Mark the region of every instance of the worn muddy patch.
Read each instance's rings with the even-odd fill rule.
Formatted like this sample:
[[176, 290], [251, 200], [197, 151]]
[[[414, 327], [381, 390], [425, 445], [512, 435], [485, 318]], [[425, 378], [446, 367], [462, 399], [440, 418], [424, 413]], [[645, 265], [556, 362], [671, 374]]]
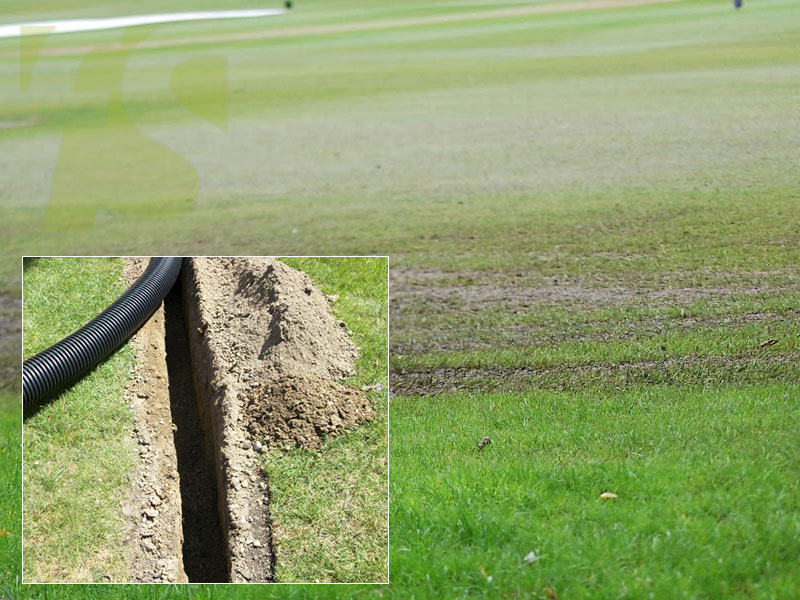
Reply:
[[[696, 331], [719, 327], [737, 327], [750, 323], [796, 317], [797, 309], [790, 306], [783, 310], [752, 310], [760, 304], [773, 301], [781, 295], [794, 298], [800, 293], [800, 283], [795, 272], [785, 271], [742, 273], [663, 273], [646, 282], [627, 282], [586, 276], [558, 277], [513, 271], [480, 272], [476, 271], [445, 272], [432, 269], [405, 268], [393, 269], [391, 308], [393, 326], [392, 353], [403, 356], [435, 352], [560, 344], [566, 342], [631, 340], [652, 337], [671, 331]], [[711, 315], [683, 316], [679, 309], [701, 306], [714, 307]], [[554, 311], [552, 318], [536, 318], [545, 311]], [[616, 319], [600, 313], [614, 311], [620, 315]], [[689, 284], [699, 279], [704, 285]]]
[[18, 358], [20, 354], [21, 324], [21, 299], [0, 294], [0, 390], [14, 385], [19, 376], [19, 369]]
[[[614, 342], [622, 340], [648, 339], [677, 331], [689, 333], [795, 319], [799, 313], [796, 306], [770, 310], [752, 310], [768, 300], [772, 304], [781, 294], [795, 299], [800, 287], [796, 273], [787, 271], [743, 273], [660, 274], [654, 282], [619, 282], [577, 277], [568, 278], [544, 277], [535, 273], [507, 272], [446, 272], [404, 268], [392, 273], [393, 354], [401, 356], [441, 352], [548, 346], [572, 342]], [[519, 368], [453, 368], [422, 370], [392, 369], [392, 392], [398, 395], [429, 395], [453, 391], [524, 390], [536, 387], [550, 389], [575, 389], [583, 385], [625, 386], [642, 383], [733, 383], [765, 381], [764, 372], [786, 381], [798, 375], [783, 349], [779, 355], [732, 358], [710, 357], [681, 360], [668, 358], [658, 363], [604, 364], [547, 369]], [[695, 306], [714, 307], [713, 314], [682, 316], [676, 309]], [[554, 309], [554, 319], [535, 319], [536, 313]], [[599, 311], [616, 311], [618, 318], [603, 318]], [[686, 285], [696, 279], [702, 280], [705, 285]]]
[[650, 276], [649, 281], [610, 279], [594, 275], [546, 276], [517, 270], [505, 271], [464, 271], [448, 272], [431, 269], [414, 269], [406, 267], [392, 270], [392, 305], [395, 310], [427, 303], [444, 306], [453, 305], [474, 312], [487, 306], [512, 310], [531, 307], [559, 307], [592, 308], [612, 306], [661, 306], [684, 305], [697, 301], [734, 296], [750, 296], [787, 289], [797, 291], [800, 287], [797, 272], [787, 271], [736, 273], [666, 273]]
[[729, 385], [762, 384], [781, 382], [794, 383], [800, 380], [800, 353], [791, 353], [766, 357], [762, 354], [731, 357], [692, 357], [668, 358], [658, 361], [644, 361], [621, 363], [581, 365], [566, 365], [562, 367], [538, 368], [525, 366], [489, 368], [455, 367], [413, 370], [405, 369], [393, 369], [391, 375], [392, 394], [396, 396], [431, 396], [444, 393], [501, 391], [522, 392], [538, 389], [561, 391], [575, 391], [589, 387], [611, 390], [638, 385]]
[[683, 287], [660, 289], [637, 288], [621, 286], [599, 287], [580, 285], [570, 282], [532, 287], [520, 285], [499, 285], [479, 283], [471, 285], [445, 285], [426, 287], [418, 286], [393, 290], [393, 308], [402, 309], [415, 303], [455, 308], [469, 312], [477, 312], [490, 307], [516, 314], [522, 313], [536, 307], [568, 307], [588, 309], [615, 306], [647, 306], [651, 307], [685, 305], [701, 300], [707, 300], [735, 296], [751, 296], [765, 293], [768, 289], [754, 286], [710, 287]]
[[685, 317], [653, 316], [607, 321], [592, 320], [569, 326], [563, 322], [540, 324], [516, 323], [517, 324], [483, 326], [467, 323], [462, 326], [441, 326], [437, 323], [416, 331], [407, 338], [399, 336], [400, 340], [392, 343], [392, 349], [395, 355], [404, 356], [437, 352], [529, 346], [549, 346], [569, 342], [612, 342], [624, 340], [642, 340], [678, 331], [687, 333], [720, 328], [737, 328], [748, 324], [772, 322], [798, 318], [800, 309], [785, 309], [787, 310], [735, 313], [719, 316], [689, 316]]

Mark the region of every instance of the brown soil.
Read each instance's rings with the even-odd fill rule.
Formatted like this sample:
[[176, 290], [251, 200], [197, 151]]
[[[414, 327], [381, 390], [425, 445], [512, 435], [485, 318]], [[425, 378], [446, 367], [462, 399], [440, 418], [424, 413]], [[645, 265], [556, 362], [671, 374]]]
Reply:
[[[130, 523], [130, 530], [126, 540], [132, 568], [132, 581], [147, 583], [187, 581], [182, 558], [183, 534], [181, 524], [181, 493], [175, 446], [173, 440], [173, 424], [166, 359], [164, 310], [160, 308], [132, 339], [135, 356], [134, 376], [130, 382], [126, 393], [133, 411], [134, 421], [133, 434], [138, 444], [140, 461], [134, 476], [129, 500], [123, 509]], [[145, 270], [148, 258], [136, 258], [126, 260], [123, 276], [127, 283], [131, 283]]]
[[19, 371], [18, 358], [20, 354], [21, 324], [21, 300], [10, 296], [0, 295], [0, 389], [19, 385]]
[[336, 320], [326, 296], [315, 287], [307, 275], [292, 269], [274, 259], [260, 258], [234, 259], [192, 259], [197, 285], [202, 292], [200, 303], [203, 318], [200, 336], [209, 347], [219, 363], [216, 368], [237, 375], [236, 389], [245, 399], [247, 426], [254, 439], [266, 444], [281, 445], [285, 442], [309, 448], [318, 447], [323, 436], [339, 433], [348, 427], [372, 418], [372, 409], [366, 395], [359, 390], [343, 385], [340, 381], [353, 373], [357, 352], [343, 323]]
[[[273, 259], [251, 258], [184, 258], [180, 282], [167, 297], [163, 306], [134, 337], [136, 368], [128, 393], [133, 409], [141, 459], [127, 511], [132, 526], [128, 540], [135, 581], [147, 582], [271, 582], [275, 559], [272, 548], [268, 483], [258, 463], [258, 454], [268, 445], [318, 447], [325, 435], [334, 435], [371, 418], [373, 409], [365, 393], [341, 382], [352, 373], [357, 354], [344, 323], [335, 320], [328, 298], [313, 285], [307, 276]], [[128, 259], [124, 276], [129, 283], [144, 270], [148, 259]]]
[[248, 388], [246, 409], [250, 418], [248, 428], [254, 439], [268, 445], [283, 445], [289, 443], [311, 448], [319, 446], [323, 436], [341, 432], [346, 427], [367, 420], [372, 416], [372, 407], [366, 395], [359, 390], [317, 375], [299, 372], [280, 376], [263, 384], [255, 383]]
[[798, 318], [800, 310], [787, 309], [779, 311], [769, 311], [706, 317], [645, 317], [625, 320], [612, 324], [600, 321], [587, 321], [572, 329], [552, 325], [517, 324], [476, 328], [469, 322], [457, 327], [452, 326], [439, 328], [432, 326], [424, 331], [412, 331], [408, 338], [392, 344], [392, 351], [398, 355], [408, 355], [447, 351], [459, 351], [480, 349], [528, 346], [543, 346], [567, 342], [608, 341], [627, 339], [644, 339], [670, 332], [695, 330], [725, 327], [739, 327], [747, 324]]
[[212, 443], [220, 496], [220, 520], [229, 555], [231, 582], [272, 581], [275, 560], [268, 507], [269, 488], [257, 461], [259, 442], [263, 451], [267, 445], [318, 447], [323, 436], [336, 434], [371, 417], [372, 408], [363, 392], [345, 386], [339, 381], [352, 373], [357, 353], [343, 323], [337, 322], [327, 299], [305, 275], [271, 258], [185, 258], [181, 277], [196, 389], [207, 437]]
[[603, 389], [618, 389], [635, 385], [663, 385], [667, 384], [696, 385], [758, 385], [783, 381], [794, 384], [800, 376], [800, 353], [794, 352], [786, 355], [770, 357], [766, 366], [763, 353], [729, 357], [684, 357], [626, 363], [579, 365], [539, 368], [525, 366], [489, 368], [465, 367], [451, 367], [415, 370], [392, 369], [391, 389], [393, 396], [432, 396], [445, 393], [487, 391], [528, 392], [535, 389], [557, 391], [579, 391], [591, 386], [597, 386]]
[[[589, 321], [570, 328], [556, 322], [495, 324], [481, 327], [482, 314], [524, 315], [550, 307], [590, 311], [600, 308], [646, 308], [686, 306], [701, 300], [723, 307], [737, 297], [755, 297], [798, 291], [796, 273], [789, 271], [702, 274], [709, 286], [691, 286], [692, 274], [669, 274], [650, 282], [651, 287], [621, 281], [555, 278], [516, 272], [447, 272], [430, 269], [394, 268], [392, 272], [392, 324], [403, 336], [392, 341], [392, 352], [398, 356], [434, 352], [557, 344], [569, 341], [651, 338], [666, 332], [741, 326], [752, 323], [795, 318], [798, 313], [793, 309], [699, 317], [640, 317], [617, 322]], [[767, 373], [776, 380], [794, 381], [800, 374], [792, 362], [784, 357], [769, 357], [769, 363], [754, 349], [754, 356], [673, 358], [665, 354], [663, 361], [622, 364], [568, 365], [551, 368], [479, 368], [391, 369], [392, 394], [413, 396], [462, 391], [553, 389], [578, 389], [590, 385], [613, 387], [652, 383], [740, 384], [761, 382]]]
[[195, 583], [210, 583], [227, 581], [227, 561], [222, 532], [217, 514], [218, 496], [213, 467], [214, 452], [210, 446], [199, 410], [194, 384], [191, 360], [181, 303], [182, 298], [180, 286], [175, 286], [165, 300], [167, 368], [169, 377], [169, 394], [173, 420], [174, 442], [177, 458], [177, 469], [180, 475], [180, 494], [182, 502], [183, 554], [184, 568], [189, 581]]
[[753, 286], [707, 287], [681, 287], [662, 289], [653, 289], [618, 286], [603, 287], [582, 285], [569, 282], [565, 283], [538, 286], [500, 285], [493, 283], [477, 283], [470, 285], [449, 285], [405, 287], [401, 285], [393, 287], [392, 305], [395, 310], [403, 309], [415, 302], [440, 304], [451, 307], [456, 306], [472, 312], [495, 308], [514, 313], [533, 307], [564, 307], [597, 308], [611, 306], [673, 306], [677, 304], [687, 304], [698, 300], [743, 295], [756, 295], [776, 290]]
[[512, 346], [550, 344], [571, 341], [633, 339], [653, 336], [668, 331], [737, 326], [772, 319], [794, 318], [796, 312], [791, 310], [747, 313], [698, 318], [641, 317], [612, 322], [604, 321], [584, 322], [568, 328], [557, 322], [491, 324], [495, 314], [521, 317], [549, 308], [591, 311], [607, 308], [621, 309], [672, 308], [691, 305], [701, 299], [713, 305], [724, 306], [741, 297], [757, 298], [782, 292], [797, 293], [796, 273], [782, 271], [727, 274], [723, 273], [703, 274], [709, 284], [702, 286], [686, 285], [693, 278], [688, 273], [678, 277], [668, 274], [647, 283], [597, 279], [545, 277], [523, 272], [485, 272], [471, 271], [447, 272], [431, 269], [401, 268], [392, 269], [391, 317], [394, 330], [402, 333], [392, 338], [392, 354], [403, 355]]

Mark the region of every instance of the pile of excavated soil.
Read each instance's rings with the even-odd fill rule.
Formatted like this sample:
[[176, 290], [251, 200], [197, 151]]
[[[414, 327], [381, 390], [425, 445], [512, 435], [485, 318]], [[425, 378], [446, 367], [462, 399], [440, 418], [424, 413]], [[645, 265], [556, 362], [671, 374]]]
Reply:
[[372, 408], [365, 394], [354, 388], [345, 386], [315, 374], [297, 372], [281, 376], [263, 383], [255, 382], [248, 388], [246, 409], [250, 419], [248, 427], [254, 438], [268, 445], [291, 443], [310, 448], [317, 447], [323, 436], [338, 433], [348, 426], [369, 419], [372, 415]]
[[184, 309], [201, 420], [214, 452], [220, 503], [220, 523], [226, 539], [231, 582], [260, 582], [273, 580], [275, 560], [269, 511], [269, 485], [256, 459], [267, 446], [317, 448], [325, 435], [334, 435], [371, 418], [374, 412], [365, 393], [341, 383], [352, 371], [358, 353], [344, 324], [336, 320], [327, 297], [313, 285], [308, 276], [276, 260], [265, 258], [185, 258], [181, 275]]
[[[342, 383], [353, 371], [358, 352], [345, 325], [334, 317], [330, 299], [314, 286], [307, 275], [269, 258], [192, 258], [183, 260], [179, 286], [135, 337], [136, 371], [129, 390], [141, 460], [126, 508], [131, 524], [128, 540], [136, 582], [267, 582], [273, 579], [275, 561], [269, 507], [269, 484], [258, 463], [258, 452], [269, 446], [318, 448], [325, 436], [337, 434], [371, 418], [374, 411], [365, 393]], [[145, 269], [146, 259], [127, 260], [124, 277], [130, 282]]]
[[236, 388], [243, 405], [247, 428], [254, 441], [273, 446], [295, 445], [308, 448], [317, 448], [325, 435], [334, 435], [372, 418], [373, 410], [365, 392], [342, 384], [341, 380], [352, 374], [358, 352], [344, 324], [334, 317], [330, 299], [315, 287], [307, 275], [271, 258], [197, 258], [192, 261], [203, 308], [199, 334], [212, 350], [218, 370], [236, 375]]

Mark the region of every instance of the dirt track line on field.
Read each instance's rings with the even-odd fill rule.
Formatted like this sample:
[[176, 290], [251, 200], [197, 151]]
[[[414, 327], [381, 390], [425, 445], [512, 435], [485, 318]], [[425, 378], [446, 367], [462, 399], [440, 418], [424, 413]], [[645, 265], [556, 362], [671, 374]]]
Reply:
[[[366, 22], [303, 26], [233, 34], [197, 36], [174, 40], [156, 40], [141, 42], [136, 47], [140, 49], [155, 49], [200, 44], [275, 39], [344, 33], [375, 31], [410, 27], [486, 20], [525, 16], [603, 10], [680, 2], [684, 0], [599, 0], [529, 6], [454, 14], [400, 18]], [[42, 50], [40, 55], [81, 55], [91, 51], [109, 51], [127, 49], [125, 44], [117, 43], [93, 46], [81, 46]], [[4, 53], [3, 57], [17, 53]]]
[[503, 347], [544, 346], [569, 342], [581, 342], [598, 341], [609, 342], [651, 338], [670, 332], [685, 332], [724, 327], [735, 328], [755, 323], [765, 323], [794, 319], [800, 316], [800, 310], [790, 308], [786, 310], [754, 312], [713, 316], [694, 316], [677, 318], [662, 316], [637, 318], [620, 321], [616, 327], [608, 328], [608, 323], [601, 321], [587, 322], [574, 330], [569, 328], [563, 329], [527, 323], [511, 324], [483, 327], [477, 332], [470, 328], [447, 327], [441, 329], [430, 327], [424, 331], [407, 328], [404, 333], [405, 341], [393, 342], [391, 351], [396, 355], [414, 355], [438, 352], [447, 352], [480, 349], [498, 349]]
[[496, 366], [486, 367], [458, 366], [412, 369], [392, 368], [390, 387], [393, 396], [434, 396], [447, 393], [468, 392], [524, 392], [536, 390], [563, 391], [578, 391], [593, 387], [612, 389], [646, 385], [762, 385], [766, 383], [796, 383], [798, 373], [798, 352], [791, 350], [782, 354], [758, 353], [733, 356], [687, 356], [616, 363], [571, 364], [560, 366], [539, 367], [529, 366]]

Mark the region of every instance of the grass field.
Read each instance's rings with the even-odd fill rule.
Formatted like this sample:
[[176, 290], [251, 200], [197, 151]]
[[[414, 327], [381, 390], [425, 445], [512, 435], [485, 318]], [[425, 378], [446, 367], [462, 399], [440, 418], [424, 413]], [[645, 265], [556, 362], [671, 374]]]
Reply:
[[388, 578], [388, 457], [387, 453], [388, 431], [388, 263], [386, 259], [337, 258], [329, 259], [303, 258], [282, 258], [288, 265], [307, 273], [324, 293], [339, 296], [333, 305], [336, 316], [345, 321], [354, 334], [353, 339], [360, 349], [356, 372], [348, 383], [360, 387], [381, 385], [380, 391], [374, 388], [368, 392], [375, 408], [375, 416], [372, 422], [344, 435], [328, 439], [321, 453], [297, 449], [288, 452], [266, 453], [263, 465], [270, 482], [270, 513], [273, 525], [273, 541], [277, 558], [275, 577], [278, 582], [315, 581], [356, 582], [386, 582]]
[[[724, 1], [698, 0], [592, 10], [569, 2], [539, 2], [552, 12], [495, 13], [524, 6], [518, 2], [300, 0], [291, 14], [262, 22], [211, 22], [158, 27], [127, 59], [112, 47], [121, 32], [77, 34], [47, 40], [36, 59], [31, 45], [20, 62], [17, 40], [0, 40], [0, 128], [2, 232], [7, 247], [2, 290], [17, 294], [19, 253], [246, 254], [391, 254], [393, 398], [391, 402], [391, 585], [350, 588], [19, 587], [11, 582], [7, 595], [23, 598], [299, 598], [353, 597], [621, 598], [791, 598], [800, 595], [800, 492], [797, 488], [800, 276], [800, 215], [797, 90], [800, 7], [790, 0], [748, 0], [740, 12]], [[4, 2], [3, 20], [189, 10], [186, 1], [98, 4], [45, 2]], [[159, 198], [159, 184], [170, 169], [172, 201], [155, 205], [156, 219], [143, 218], [141, 198]], [[473, 445], [487, 434], [494, 442], [478, 455]], [[605, 490], [620, 495], [611, 502], [598, 499]], [[21, 65], [31, 84], [20, 91]], [[206, 0], [190, 8], [221, 8]], [[90, 47], [102, 51], [84, 63]]]
[[18, 592], [21, 576], [21, 514], [20, 509], [21, 481], [21, 420], [16, 409], [16, 396], [4, 392], [0, 398], [0, 581], [0, 595], [11, 597]]
[[[133, 418], [124, 395], [124, 388], [133, 371], [133, 350], [125, 345], [96, 369], [25, 421], [24, 432], [25, 467], [24, 527], [25, 543], [24, 580], [37, 582], [126, 580], [129, 566], [123, 542], [128, 526], [123, 517], [121, 500], [128, 497], [131, 474], [137, 459], [135, 442], [132, 436]], [[44, 258], [25, 261], [24, 358], [35, 355], [79, 328], [111, 304], [127, 288], [121, 279], [123, 261], [117, 258], [84, 260]]]

